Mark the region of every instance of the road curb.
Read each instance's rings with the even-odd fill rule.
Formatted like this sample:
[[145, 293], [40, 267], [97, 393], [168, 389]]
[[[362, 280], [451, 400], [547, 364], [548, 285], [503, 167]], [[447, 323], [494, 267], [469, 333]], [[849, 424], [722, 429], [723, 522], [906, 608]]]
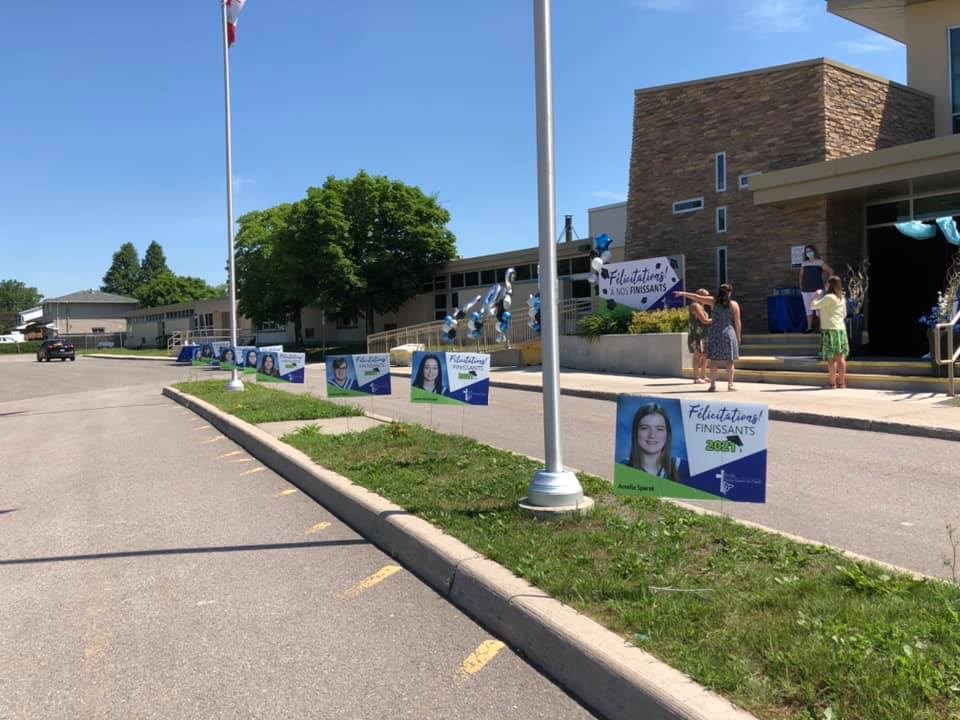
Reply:
[[[818, 414], [810, 412], [770, 409], [769, 416], [771, 420], [868, 431], [955, 441], [960, 441], [960, 430], [956, 429], [860, 418]], [[561, 388], [561, 394], [570, 396], [604, 400], [615, 401], [621, 393], [611, 391], [570, 388]], [[542, 392], [542, 386], [508, 381], [491, 379], [492, 386], [536, 392]]]
[[163, 387], [163, 394], [198, 414], [270, 468], [284, 477], [428, 583], [432, 588], [530, 660], [586, 706], [609, 720], [634, 720], [639, 717], [655, 720], [752, 720], [756, 718], [592, 620], [556, 600], [421, 518], [313, 462], [308, 456], [259, 429], [203, 401], [169, 387]]
[[176, 364], [177, 360], [175, 356], [148, 356], [126, 355], [91, 353], [83, 353], [83, 357], [102, 359], [121, 360], [149, 361], [158, 362], [162, 361]]

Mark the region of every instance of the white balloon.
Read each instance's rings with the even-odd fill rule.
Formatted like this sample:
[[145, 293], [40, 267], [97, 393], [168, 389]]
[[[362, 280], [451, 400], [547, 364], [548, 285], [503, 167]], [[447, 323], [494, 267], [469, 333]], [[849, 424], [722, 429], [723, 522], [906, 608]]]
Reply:
[[597, 273], [592, 273], [587, 278], [588, 282], [592, 285], [597, 283], [599, 277], [595, 274]]
[[604, 263], [610, 262], [609, 261], [611, 257], [611, 254], [609, 250], [607, 250], [602, 253], [600, 257]]
[[603, 260], [599, 257], [593, 257], [590, 264], [592, 270], [595, 272], [599, 272], [603, 265]]

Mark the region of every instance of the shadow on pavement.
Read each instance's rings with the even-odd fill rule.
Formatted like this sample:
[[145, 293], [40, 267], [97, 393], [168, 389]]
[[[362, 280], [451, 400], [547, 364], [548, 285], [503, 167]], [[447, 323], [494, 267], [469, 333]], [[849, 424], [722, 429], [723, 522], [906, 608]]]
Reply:
[[238, 552], [270, 550], [278, 550], [361, 545], [368, 545], [369, 541], [362, 539], [320, 541], [247, 545], [160, 549], [133, 551], [121, 551], [104, 553], [0, 560], [0, 566], [77, 561], [112, 559], [135, 557], [192, 554]]

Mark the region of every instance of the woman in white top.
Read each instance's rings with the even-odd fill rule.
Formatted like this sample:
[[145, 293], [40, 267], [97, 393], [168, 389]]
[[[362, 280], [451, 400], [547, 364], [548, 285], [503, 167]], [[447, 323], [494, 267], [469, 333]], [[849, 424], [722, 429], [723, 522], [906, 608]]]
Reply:
[[813, 328], [814, 310], [811, 305], [815, 293], [822, 290], [825, 286], [824, 279], [834, 274], [832, 270], [819, 255], [815, 246], [807, 244], [804, 249], [804, 259], [801, 264], [799, 276], [799, 284], [806, 314], [807, 333], [812, 332]]
[[841, 278], [832, 275], [827, 281], [828, 292], [824, 295], [822, 290], [816, 291], [811, 307], [821, 312], [821, 346], [820, 351], [821, 359], [826, 360], [829, 380], [828, 388], [844, 388], [846, 377], [846, 358], [849, 354], [849, 344], [845, 326], [846, 312], [846, 300], [843, 293]]

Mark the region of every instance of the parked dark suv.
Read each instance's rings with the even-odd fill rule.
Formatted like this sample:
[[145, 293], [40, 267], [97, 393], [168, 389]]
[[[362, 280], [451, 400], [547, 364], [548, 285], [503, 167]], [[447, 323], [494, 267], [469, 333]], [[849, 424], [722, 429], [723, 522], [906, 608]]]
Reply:
[[50, 360], [54, 358], [75, 361], [75, 346], [61, 339], [49, 339], [43, 341], [37, 352], [37, 361]]

